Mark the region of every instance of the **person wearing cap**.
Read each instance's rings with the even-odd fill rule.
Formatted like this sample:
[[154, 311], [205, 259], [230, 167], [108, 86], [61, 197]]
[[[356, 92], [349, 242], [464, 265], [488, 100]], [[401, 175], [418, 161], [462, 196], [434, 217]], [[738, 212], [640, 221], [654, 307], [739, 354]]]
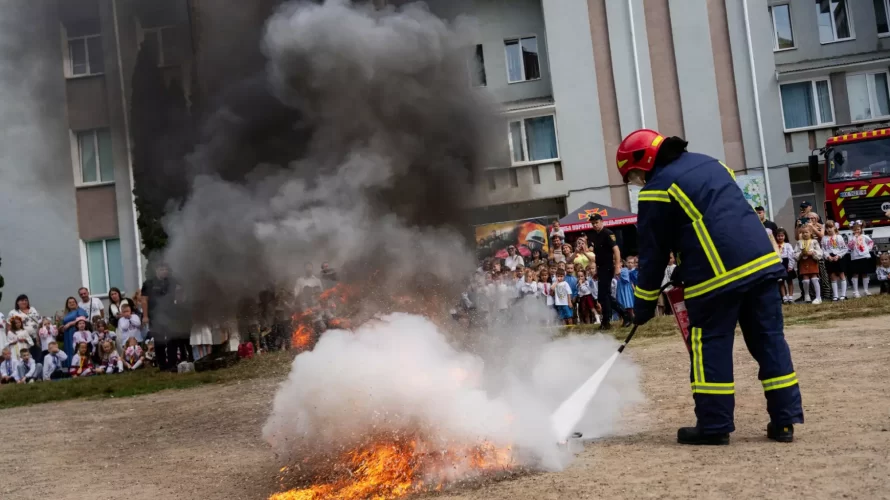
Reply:
[[730, 168], [712, 157], [687, 151], [687, 142], [679, 137], [666, 137], [653, 130], [644, 129], [633, 132], [624, 138], [617, 151], [617, 164], [625, 182], [640, 185], [638, 212], [639, 274], [634, 303], [635, 323], [641, 326], [654, 316], [664, 272], [672, 251], [678, 264], [671, 281], [682, 287], [690, 324], [691, 387], [695, 404], [696, 426], [678, 429], [678, 443], [694, 445], [723, 445], [729, 443], [729, 434], [735, 430], [734, 415], [733, 342], [736, 325], [740, 324], [748, 350], [757, 361], [770, 419], [766, 429], [768, 438], [782, 442], [793, 442], [793, 425], [804, 422], [799, 385], [783, 330], [782, 301], [775, 283], [785, 273], [782, 263], [757, 215], [751, 209]]
[[821, 224], [822, 220], [820, 216], [812, 210], [812, 204], [808, 201], [804, 201], [799, 205], [800, 212], [799, 217], [796, 223], [796, 227], [799, 227], [808, 223], [812, 217], [811, 214], [816, 216], [817, 222]]
[[[615, 234], [610, 230], [604, 227], [603, 217], [598, 212], [589, 216], [588, 220], [592, 225], [594, 233], [592, 241], [597, 269], [597, 278], [598, 290], [603, 291], [611, 290], [613, 279], [619, 275], [621, 267], [621, 257]], [[601, 331], [611, 329], [612, 309], [612, 299], [609, 293], [599, 292], [598, 298], [602, 311]], [[626, 324], [628, 318], [622, 309], [618, 308], [616, 310]]]

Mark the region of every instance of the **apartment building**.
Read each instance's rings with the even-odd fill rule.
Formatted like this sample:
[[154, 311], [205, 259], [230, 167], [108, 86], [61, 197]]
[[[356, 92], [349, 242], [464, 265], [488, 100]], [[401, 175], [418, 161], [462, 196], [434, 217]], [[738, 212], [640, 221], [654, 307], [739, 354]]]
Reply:
[[785, 153], [771, 38], [773, 27], [766, 0], [620, 0], [428, 0], [431, 10], [448, 19], [463, 13], [479, 19], [480, 27], [475, 53], [481, 72], [473, 74], [472, 81], [503, 105], [505, 145], [502, 164], [491, 165], [477, 195], [477, 223], [565, 213], [590, 201], [627, 210], [635, 209], [634, 196], [623, 183], [614, 165], [614, 155], [622, 136], [640, 127], [655, 128], [666, 134], [685, 136], [691, 149], [723, 159], [743, 179], [756, 181], [775, 213], [791, 213], [791, 185], [785, 172], [766, 183], [763, 165], [782, 165]]
[[158, 49], [158, 64], [168, 81], [179, 81], [188, 90], [193, 60], [188, 3], [184, 0], [43, 0], [31, 2], [8, 0], [3, 3], [0, 91], [5, 94], [0, 109], [5, 134], [1, 135], [0, 190], [3, 274], [6, 279], [2, 308], [9, 311], [17, 294], [26, 293], [40, 312], [50, 314], [63, 308], [66, 295], [75, 295], [79, 286], [87, 286], [94, 294], [103, 295], [114, 285], [131, 294], [141, 285], [143, 268], [132, 191], [129, 124], [129, 91], [136, 54], [141, 43], [155, 44]]
[[840, 129], [890, 122], [890, 6], [888, 0], [859, 1], [841, 0], [770, 0], [768, 7], [771, 21], [776, 83], [781, 98], [774, 111], [770, 110], [768, 119], [781, 123], [785, 145], [777, 154], [773, 176], [788, 175], [795, 208], [802, 200], [810, 201], [821, 212], [824, 200], [824, 184], [811, 181], [806, 164], [811, 151], [824, 146], [827, 138], [837, 134]]

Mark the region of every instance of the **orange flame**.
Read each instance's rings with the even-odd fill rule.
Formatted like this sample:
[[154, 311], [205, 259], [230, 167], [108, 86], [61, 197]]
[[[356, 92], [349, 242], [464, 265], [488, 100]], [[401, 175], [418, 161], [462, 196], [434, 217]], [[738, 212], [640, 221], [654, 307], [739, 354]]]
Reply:
[[309, 327], [300, 323], [292, 335], [292, 348], [302, 350], [308, 346], [312, 338], [312, 333]]
[[422, 446], [416, 440], [375, 443], [367, 447], [349, 452], [343, 458], [349, 476], [340, 480], [272, 495], [269, 500], [356, 500], [372, 498], [376, 500], [396, 499], [415, 492], [441, 490], [457, 471], [465, 469], [469, 473], [483, 474], [487, 472], [502, 471], [512, 467], [512, 454], [510, 448], [500, 449], [488, 443], [463, 451], [448, 450], [444, 451], [424, 451]]

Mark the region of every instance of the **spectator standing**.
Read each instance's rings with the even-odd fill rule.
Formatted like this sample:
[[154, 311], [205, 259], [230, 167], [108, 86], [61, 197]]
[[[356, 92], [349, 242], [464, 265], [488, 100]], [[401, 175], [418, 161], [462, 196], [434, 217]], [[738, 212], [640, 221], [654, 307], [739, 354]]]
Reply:
[[312, 264], [307, 262], [304, 266], [304, 276], [298, 278], [294, 290], [294, 295], [297, 299], [302, 309], [308, 309], [315, 302], [315, 298], [323, 290], [323, 285], [320, 279], [314, 275]]
[[517, 251], [516, 246], [510, 245], [507, 249], [508, 256], [504, 259], [504, 265], [507, 269], [511, 271], [515, 271], [519, 267], [524, 267], [524, 261], [521, 255]]
[[572, 292], [570, 286], [565, 280], [566, 276], [563, 270], [557, 272], [557, 283], [552, 287], [551, 292], [554, 298], [555, 307], [560, 318], [567, 325], [572, 325], [574, 313], [571, 306], [572, 302]]
[[82, 287], [77, 291], [80, 299], [78, 306], [82, 309], [87, 312], [88, 318], [91, 323], [95, 322], [97, 318], [101, 319], [105, 319], [105, 310], [104, 305], [98, 297], [92, 297], [89, 291], [86, 287]]
[[837, 233], [837, 229], [832, 220], [828, 222], [825, 227], [825, 235], [821, 240], [821, 244], [823, 251], [823, 259], [831, 280], [832, 301], [846, 300], [846, 289], [847, 285], [846, 276], [846, 256], [848, 252], [848, 248], [843, 236]]
[[109, 291], [108, 295], [109, 299], [108, 314], [108, 323], [112, 329], [116, 328], [121, 316], [121, 306], [124, 304], [128, 304], [131, 308], [131, 312], [136, 312], [136, 305], [133, 299], [124, 297], [124, 294], [116, 287], [112, 287]]
[[773, 235], [776, 235], [778, 231], [778, 226], [774, 222], [767, 219], [766, 217], [765, 210], [763, 206], [756, 206], [755, 210], [760, 220], [764, 227], [770, 230]]
[[[670, 287], [663, 292], [659, 294], [657, 305], [657, 314], [660, 316], [673, 313], [668, 304], [668, 300], [665, 293], [670, 290]], [[676, 268], [676, 261], [673, 252], [671, 252], [668, 264], [665, 269], [665, 273], [661, 285], [663, 287], [671, 282], [673, 273]]]
[[877, 267], [876, 272], [880, 288], [880, 294], [890, 294], [890, 253], [885, 253], [880, 256], [880, 266]]
[[191, 326], [190, 338], [190, 342], [193, 352], [193, 358], [196, 360], [200, 359], [210, 354], [213, 342], [212, 333], [211, 328], [205, 325], [195, 324]]
[[821, 304], [821, 290], [819, 282], [819, 270], [818, 261], [822, 259], [822, 250], [817, 240], [813, 239], [814, 231], [809, 225], [800, 227], [797, 247], [795, 250], [795, 258], [798, 263], [799, 269], [799, 273], [802, 278], [804, 302], [810, 303], [810, 284], [812, 283], [815, 295], [812, 303], [816, 305]]
[[575, 250], [571, 258], [571, 263], [577, 265], [581, 265], [582, 269], [585, 269], [589, 266], [590, 262], [595, 262], [596, 258], [594, 253], [589, 251], [586, 239], [580, 238], [575, 242]]
[[64, 314], [62, 320], [63, 340], [63, 344], [65, 356], [64, 360], [72, 359], [76, 349], [73, 338], [79, 318], [88, 318], [87, 312], [77, 306], [77, 300], [73, 297], [68, 297], [65, 303]]
[[593, 226], [594, 234], [592, 238], [595, 259], [598, 272], [598, 294], [603, 317], [600, 329], [609, 330], [612, 316], [611, 303], [609, 294], [605, 292], [611, 289], [612, 279], [619, 275], [621, 258], [616, 238], [612, 231], [604, 227], [602, 215], [594, 214], [589, 219]]
[[[776, 234], [776, 243], [779, 248], [779, 255], [786, 273], [780, 281], [779, 285], [781, 294], [783, 298], [783, 303], [791, 305], [794, 301], [794, 280], [797, 276], [795, 269], [796, 267], [796, 261], [794, 249], [788, 241], [788, 236], [787, 232], [784, 228], [780, 228]], [[843, 284], [844, 296], [846, 292], [846, 281]]]
[[874, 259], [871, 253], [874, 244], [870, 237], [862, 233], [863, 225], [862, 221], [855, 221], [852, 227], [853, 235], [848, 243], [851, 259], [849, 265], [849, 271], [852, 281], [854, 293], [854, 298], [860, 298], [858, 279], [862, 279], [864, 295], [869, 296], [869, 274], [875, 272], [875, 266]]
[[626, 327], [630, 325], [633, 319], [634, 289], [631, 279], [631, 271], [622, 265], [619, 270], [616, 294], [616, 298], [619, 305], [624, 314], [622, 326]]
[[176, 280], [170, 276], [170, 270], [166, 263], [160, 262], [155, 267], [154, 277], [146, 281], [141, 288], [143, 316], [141, 322], [146, 325], [155, 341], [155, 349], [158, 365], [161, 371], [177, 372], [177, 358], [175, 350], [178, 345], [175, 341], [177, 334], [174, 330], [175, 326], [176, 291], [178, 287]]
[[39, 361], [41, 357], [41, 353], [39, 349], [38, 334], [39, 326], [41, 318], [36, 309], [31, 306], [27, 295], [22, 294], [16, 298], [15, 307], [8, 315], [8, 322], [14, 317], [21, 317], [23, 328], [32, 339], [30, 351], [33, 357]]
[[11, 351], [12, 359], [19, 361], [21, 351], [30, 351], [34, 344], [33, 340], [24, 328], [21, 317], [17, 316], [13, 316], [10, 320], [8, 333], [7, 333], [10, 343], [9, 347]]
[[[563, 252], [564, 239], [558, 236], [554, 236], [551, 240], [551, 248], [552, 248], [550, 260], [557, 264], [566, 261], [566, 256]], [[554, 277], [555, 280], [555, 274]]]
[[41, 327], [38, 332], [38, 334], [40, 341], [41, 350], [43, 357], [47, 354], [49, 343], [53, 341], [57, 341], [58, 334], [58, 330], [49, 317], [44, 317], [42, 321]]
[[127, 345], [129, 338], [135, 338], [137, 342], [141, 343], [143, 339], [141, 326], [143, 326], [138, 316], [134, 314], [129, 304], [122, 304], [121, 309], [121, 316], [118, 321], [117, 332], [118, 339], [122, 345]]

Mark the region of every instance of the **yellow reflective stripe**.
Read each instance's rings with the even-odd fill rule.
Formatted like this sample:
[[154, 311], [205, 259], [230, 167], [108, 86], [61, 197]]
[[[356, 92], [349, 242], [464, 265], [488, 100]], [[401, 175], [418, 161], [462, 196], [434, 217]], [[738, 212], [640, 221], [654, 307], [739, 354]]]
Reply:
[[660, 135], [659, 135], [652, 141], [651, 146], [653, 146], [654, 147], [659, 145], [664, 139], [664, 137]]
[[734, 181], [735, 180], [736, 180], [735, 172], [722, 161], [719, 161], [719, 162], [728, 172]]
[[734, 395], [734, 383], [692, 383], [691, 385], [693, 393], [702, 394], [727, 395]]
[[684, 298], [692, 298], [697, 297], [738, 280], [742, 279], [763, 269], [781, 262], [780, 257], [774, 252], [769, 253], [750, 262], [701, 283], [684, 289]]
[[790, 374], [761, 381], [764, 391], [770, 391], [792, 386], [799, 383], [795, 371]]
[[661, 202], [670, 203], [670, 197], [667, 191], [653, 190], [645, 190], [640, 192], [638, 197], [638, 201], [646, 201]]
[[659, 290], [646, 290], [639, 288], [641, 287], [636, 287], [634, 291], [634, 296], [643, 300], [650, 301], [656, 301], [659, 295]]
[[711, 238], [707, 229], [704, 224], [702, 215], [695, 207], [690, 200], [677, 184], [672, 184], [668, 191], [677, 201], [686, 213], [693, 223], [693, 227], [711, 266], [715, 276], [726, 273], [724, 265]]
[[693, 377], [694, 383], [702, 383], [705, 381], [701, 347], [702, 347], [701, 337], [702, 333], [701, 328], [692, 327], [691, 337], [691, 345], [693, 360]]

